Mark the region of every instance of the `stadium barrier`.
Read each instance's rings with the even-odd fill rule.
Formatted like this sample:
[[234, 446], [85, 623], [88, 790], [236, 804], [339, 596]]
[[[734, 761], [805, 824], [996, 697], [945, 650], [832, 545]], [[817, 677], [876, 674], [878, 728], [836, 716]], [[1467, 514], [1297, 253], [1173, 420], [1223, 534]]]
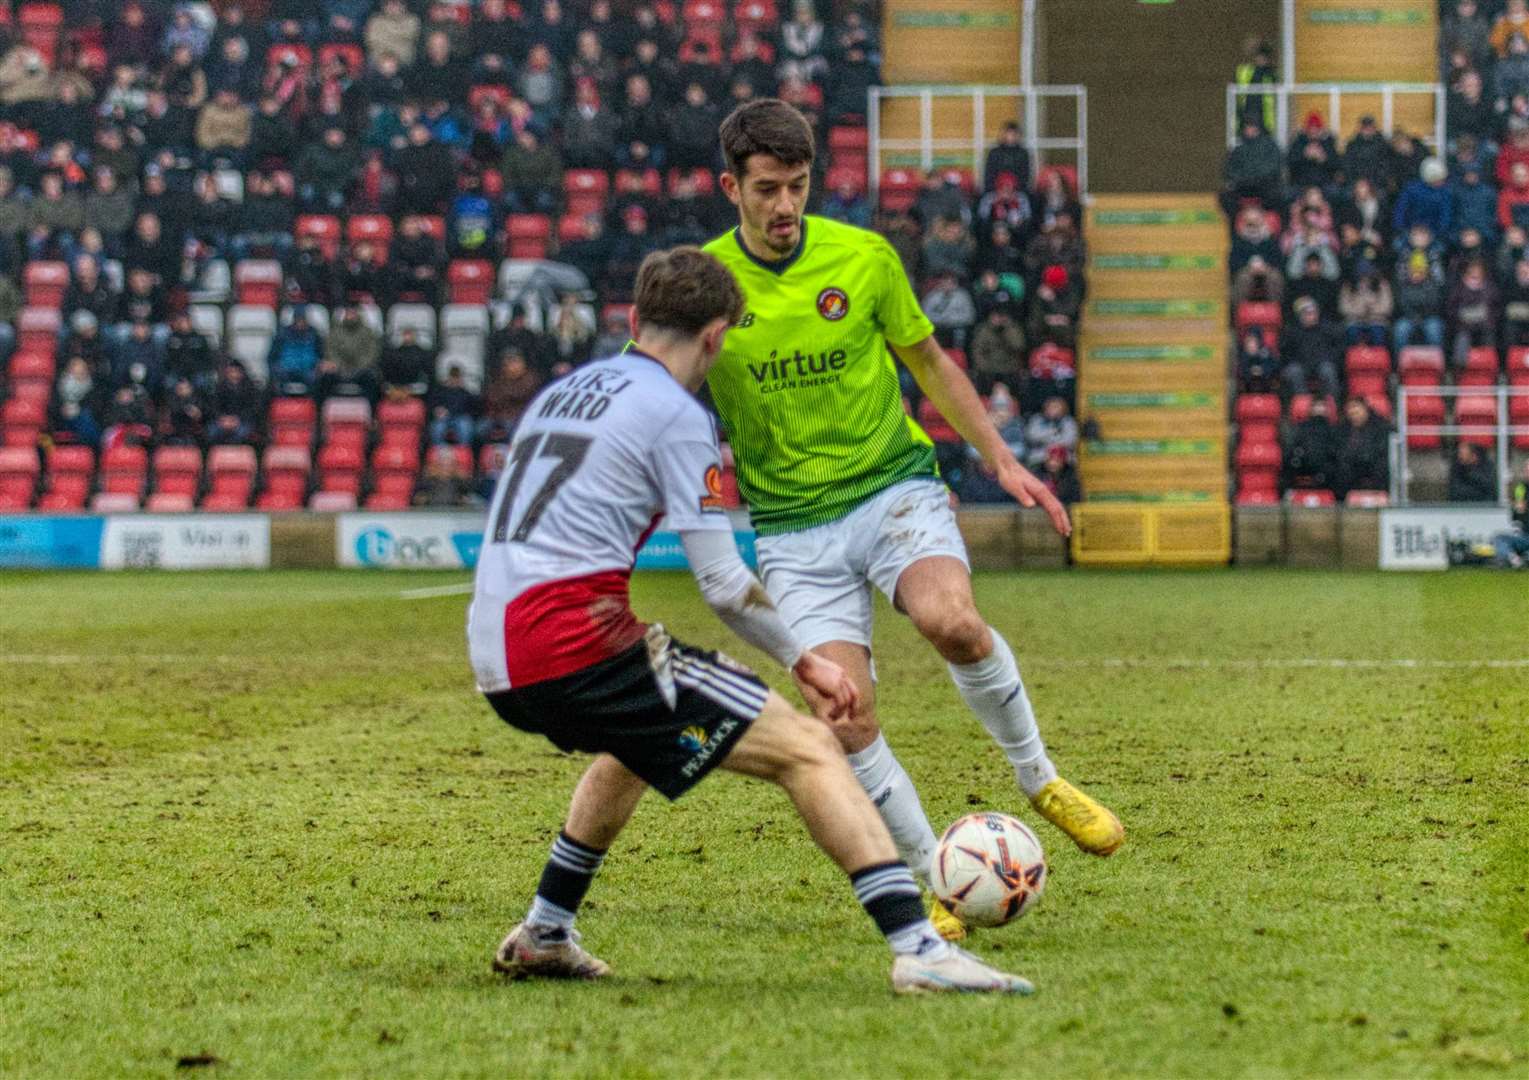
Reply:
[[[476, 563], [481, 514], [420, 511], [394, 514], [273, 514], [0, 515], [0, 569], [258, 569], [406, 568], [465, 569]], [[1218, 565], [1337, 569], [1439, 570], [1449, 565], [1450, 546], [1484, 544], [1509, 524], [1503, 507], [1447, 505], [1395, 508], [1104, 504], [1075, 506], [1074, 565]], [[975, 570], [1035, 570], [1068, 567], [1069, 544], [1057, 537], [1043, 511], [978, 506], [957, 513]], [[681, 569], [685, 564], [677, 534], [658, 532], [643, 549], [638, 565], [646, 569]], [[737, 532], [740, 553], [753, 564], [753, 534], [743, 525]]]
[[1080, 565], [1225, 565], [1232, 556], [1231, 508], [1224, 504], [1202, 505], [1168, 505], [1110, 502], [1075, 506], [1072, 557]]
[[1327, 126], [1342, 141], [1351, 135], [1360, 115], [1377, 115], [1379, 129], [1389, 138], [1399, 126], [1420, 138], [1437, 152], [1446, 144], [1446, 86], [1436, 83], [1322, 83], [1258, 84], [1252, 88], [1233, 83], [1225, 87], [1226, 140], [1229, 151], [1238, 144], [1245, 98], [1266, 96], [1274, 99], [1276, 111], [1275, 130], [1271, 132], [1282, 148], [1287, 147], [1306, 111], [1322, 113]]

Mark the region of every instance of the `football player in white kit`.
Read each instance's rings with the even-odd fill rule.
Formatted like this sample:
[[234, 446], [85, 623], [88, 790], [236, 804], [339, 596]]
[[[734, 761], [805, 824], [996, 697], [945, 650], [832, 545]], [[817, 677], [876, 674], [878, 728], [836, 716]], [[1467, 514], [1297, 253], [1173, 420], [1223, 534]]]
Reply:
[[468, 620], [469, 649], [478, 686], [505, 722], [547, 738], [562, 749], [598, 755], [580, 781], [526, 917], [501, 943], [492, 966], [506, 974], [598, 979], [610, 967], [583, 949], [573, 919], [595, 872], [648, 786], [676, 799], [717, 766], [774, 782], [786, 790], [816, 842], [850, 877], [854, 892], [892, 946], [894, 990], [1030, 993], [1030, 983], [993, 968], [940, 938], [921, 909], [919, 888], [825, 722], [798, 713], [749, 670], [720, 654], [677, 643], [658, 624], [642, 625], [629, 608], [628, 582], [637, 551], [662, 517], [678, 533], [704, 597], [728, 627], [784, 665], [830, 717], [844, 715], [857, 703], [854, 685], [838, 665], [802, 648], [739, 556], [720, 496], [721, 461], [712, 420], [693, 395], [745, 307], [736, 282], [720, 262], [696, 248], [677, 248], [645, 259], [636, 282], [635, 346], [621, 356], [587, 365], [549, 385], [529, 406], [515, 437], [489, 513]]

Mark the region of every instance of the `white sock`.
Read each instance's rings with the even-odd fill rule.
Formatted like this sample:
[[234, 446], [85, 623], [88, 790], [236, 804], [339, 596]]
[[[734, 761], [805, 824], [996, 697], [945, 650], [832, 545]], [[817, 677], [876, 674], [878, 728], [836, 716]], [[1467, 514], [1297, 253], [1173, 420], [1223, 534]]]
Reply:
[[925, 920], [919, 923], [912, 924], [888, 936], [886, 940], [895, 955], [920, 955], [930, 960], [939, 960], [951, 951], [952, 946], [942, 939], [929, 921]]
[[989, 657], [974, 664], [949, 666], [952, 677], [963, 699], [1002, 749], [1014, 769], [1021, 788], [1032, 798], [1058, 774], [1047, 755], [1016, 661], [1008, 645], [996, 630], [991, 630], [993, 650]]
[[541, 942], [566, 939], [575, 922], [575, 913], [544, 899], [541, 895], [536, 895], [525, 920], [527, 926]]
[[855, 775], [877, 808], [891, 835], [900, 857], [920, 880], [928, 884], [930, 863], [936, 846], [936, 838], [910, 778], [889, 747], [883, 735], [878, 734], [876, 740], [864, 750], [846, 755]]

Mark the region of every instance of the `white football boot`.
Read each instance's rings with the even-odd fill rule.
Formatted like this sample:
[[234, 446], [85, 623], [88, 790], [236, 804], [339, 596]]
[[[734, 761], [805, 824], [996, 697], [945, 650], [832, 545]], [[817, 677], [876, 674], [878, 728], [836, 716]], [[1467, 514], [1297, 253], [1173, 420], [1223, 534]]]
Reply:
[[570, 931], [563, 940], [544, 943], [538, 942], [534, 933], [523, 923], [516, 926], [499, 946], [492, 964], [494, 971], [519, 979], [529, 976], [591, 980], [609, 975], [610, 966], [582, 948], [577, 931]]
[[923, 955], [904, 954], [896, 957], [891, 974], [893, 990], [899, 994], [913, 994], [933, 992], [1000, 993], [1027, 995], [1034, 994], [1034, 986], [1023, 978], [1000, 971], [952, 944], [946, 950], [939, 950], [933, 959]]

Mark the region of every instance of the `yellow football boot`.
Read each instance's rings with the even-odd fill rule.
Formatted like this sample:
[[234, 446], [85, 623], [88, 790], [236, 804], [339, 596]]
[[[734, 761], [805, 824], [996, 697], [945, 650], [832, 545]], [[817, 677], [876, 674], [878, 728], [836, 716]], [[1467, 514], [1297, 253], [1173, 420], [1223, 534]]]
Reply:
[[930, 922], [943, 939], [953, 942], [963, 940], [967, 935], [967, 929], [960, 919], [938, 898], [932, 898], [929, 913]]
[[1124, 842], [1124, 829], [1118, 818], [1104, 806], [1058, 776], [1030, 800], [1037, 812], [1068, 835], [1083, 852], [1101, 856], [1111, 856]]

